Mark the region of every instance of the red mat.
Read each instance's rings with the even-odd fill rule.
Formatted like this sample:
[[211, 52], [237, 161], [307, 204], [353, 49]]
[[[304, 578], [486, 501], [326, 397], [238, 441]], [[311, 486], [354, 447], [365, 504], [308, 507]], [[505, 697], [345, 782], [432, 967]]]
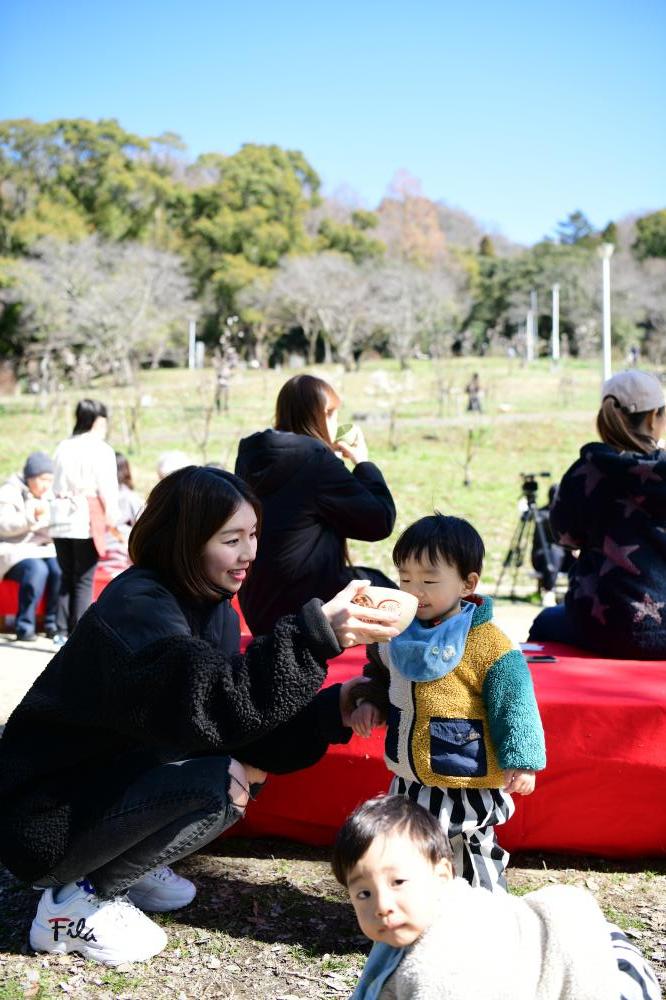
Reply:
[[[562, 645], [548, 644], [543, 650], [558, 657], [555, 663], [530, 664], [546, 735], [548, 768], [537, 776], [536, 792], [530, 797], [516, 796], [516, 815], [500, 832], [500, 841], [509, 851], [530, 850], [622, 857], [666, 854], [666, 662], [606, 660]], [[343, 819], [358, 803], [387, 788], [390, 779], [383, 761], [383, 730], [377, 730], [368, 741], [354, 736], [348, 746], [334, 746], [316, 766], [288, 776], [271, 776], [257, 801], [250, 805], [245, 820], [230, 831], [233, 835], [287, 837], [301, 842], [323, 845], [330, 844]], [[330, 664], [326, 686], [360, 673], [364, 662], [363, 648], [348, 650]]]

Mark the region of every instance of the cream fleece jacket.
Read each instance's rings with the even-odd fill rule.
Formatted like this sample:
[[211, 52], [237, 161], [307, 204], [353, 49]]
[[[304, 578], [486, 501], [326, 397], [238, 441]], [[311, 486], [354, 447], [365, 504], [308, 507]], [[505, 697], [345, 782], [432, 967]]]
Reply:
[[612, 952], [609, 926], [591, 893], [570, 886], [550, 886], [519, 898], [471, 887], [459, 878], [444, 885], [440, 915], [434, 924], [409, 948], [395, 973], [386, 981], [379, 1000], [614, 1000], [620, 996], [619, 972]]

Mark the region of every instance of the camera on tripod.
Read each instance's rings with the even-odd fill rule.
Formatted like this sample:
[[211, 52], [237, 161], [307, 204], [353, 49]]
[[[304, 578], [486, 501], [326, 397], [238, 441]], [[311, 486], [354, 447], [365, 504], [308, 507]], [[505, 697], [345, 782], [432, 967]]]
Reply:
[[547, 471], [520, 473], [521, 483], [521, 497], [519, 503], [519, 519], [509, 546], [504, 558], [501, 571], [496, 584], [495, 594], [497, 598], [505, 572], [512, 567], [513, 571], [511, 581], [511, 600], [515, 598], [517, 575], [518, 571], [531, 557], [535, 536], [540, 550], [545, 554], [546, 570], [551, 574], [554, 570], [551, 557], [551, 549], [544, 528], [544, 513], [537, 508], [538, 479], [551, 477], [551, 473]]
[[532, 473], [520, 473], [522, 493], [529, 503], [535, 503], [538, 490], [538, 478], [551, 478], [551, 473], [547, 471]]

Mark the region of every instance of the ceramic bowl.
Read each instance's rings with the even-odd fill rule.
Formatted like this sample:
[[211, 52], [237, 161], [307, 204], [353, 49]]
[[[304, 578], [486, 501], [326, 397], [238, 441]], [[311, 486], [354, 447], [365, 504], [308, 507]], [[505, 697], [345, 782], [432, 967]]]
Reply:
[[418, 599], [413, 595], [406, 592], [386, 587], [368, 586], [365, 590], [356, 595], [353, 602], [362, 606], [385, 610], [397, 610], [400, 615], [395, 625], [402, 633], [412, 621], [416, 613], [418, 605]]

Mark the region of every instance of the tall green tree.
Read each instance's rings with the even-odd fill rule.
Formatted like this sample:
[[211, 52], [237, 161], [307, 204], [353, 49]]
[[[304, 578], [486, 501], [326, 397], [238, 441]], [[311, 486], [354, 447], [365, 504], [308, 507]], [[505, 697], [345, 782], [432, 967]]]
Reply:
[[636, 224], [636, 239], [633, 245], [634, 254], [640, 260], [653, 257], [660, 258], [666, 258], [666, 208], [637, 219]]
[[173, 176], [173, 166], [163, 151], [183, 148], [177, 136], [166, 135], [155, 140], [128, 133], [114, 120], [61, 119], [42, 124], [25, 119], [0, 122], [0, 253], [13, 255], [24, 253], [41, 237], [51, 237], [71, 241], [95, 233], [104, 239], [150, 242], [159, 246], [173, 242], [167, 236], [170, 214], [178, 225], [178, 213], [182, 210], [183, 194]]
[[557, 235], [559, 244], [572, 245], [581, 244], [586, 245], [590, 245], [594, 240], [596, 234], [594, 228], [589, 220], [582, 211], [576, 210], [568, 215], [566, 219], [557, 224]]
[[195, 163], [195, 170], [207, 177], [207, 182], [196, 186], [192, 192], [189, 216], [185, 224], [185, 235], [199, 292], [209, 291], [214, 317], [223, 318], [234, 310], [234, 297], [239, 290], [261, 276], [262, 272], [275, 267], [284, 255], [305, 250], [309, 244], [304, 225], [305, 214], [318, 200], [319, 178], [302, 154], [275, 146], [245, 145], [234, 155], [206, 154]]

